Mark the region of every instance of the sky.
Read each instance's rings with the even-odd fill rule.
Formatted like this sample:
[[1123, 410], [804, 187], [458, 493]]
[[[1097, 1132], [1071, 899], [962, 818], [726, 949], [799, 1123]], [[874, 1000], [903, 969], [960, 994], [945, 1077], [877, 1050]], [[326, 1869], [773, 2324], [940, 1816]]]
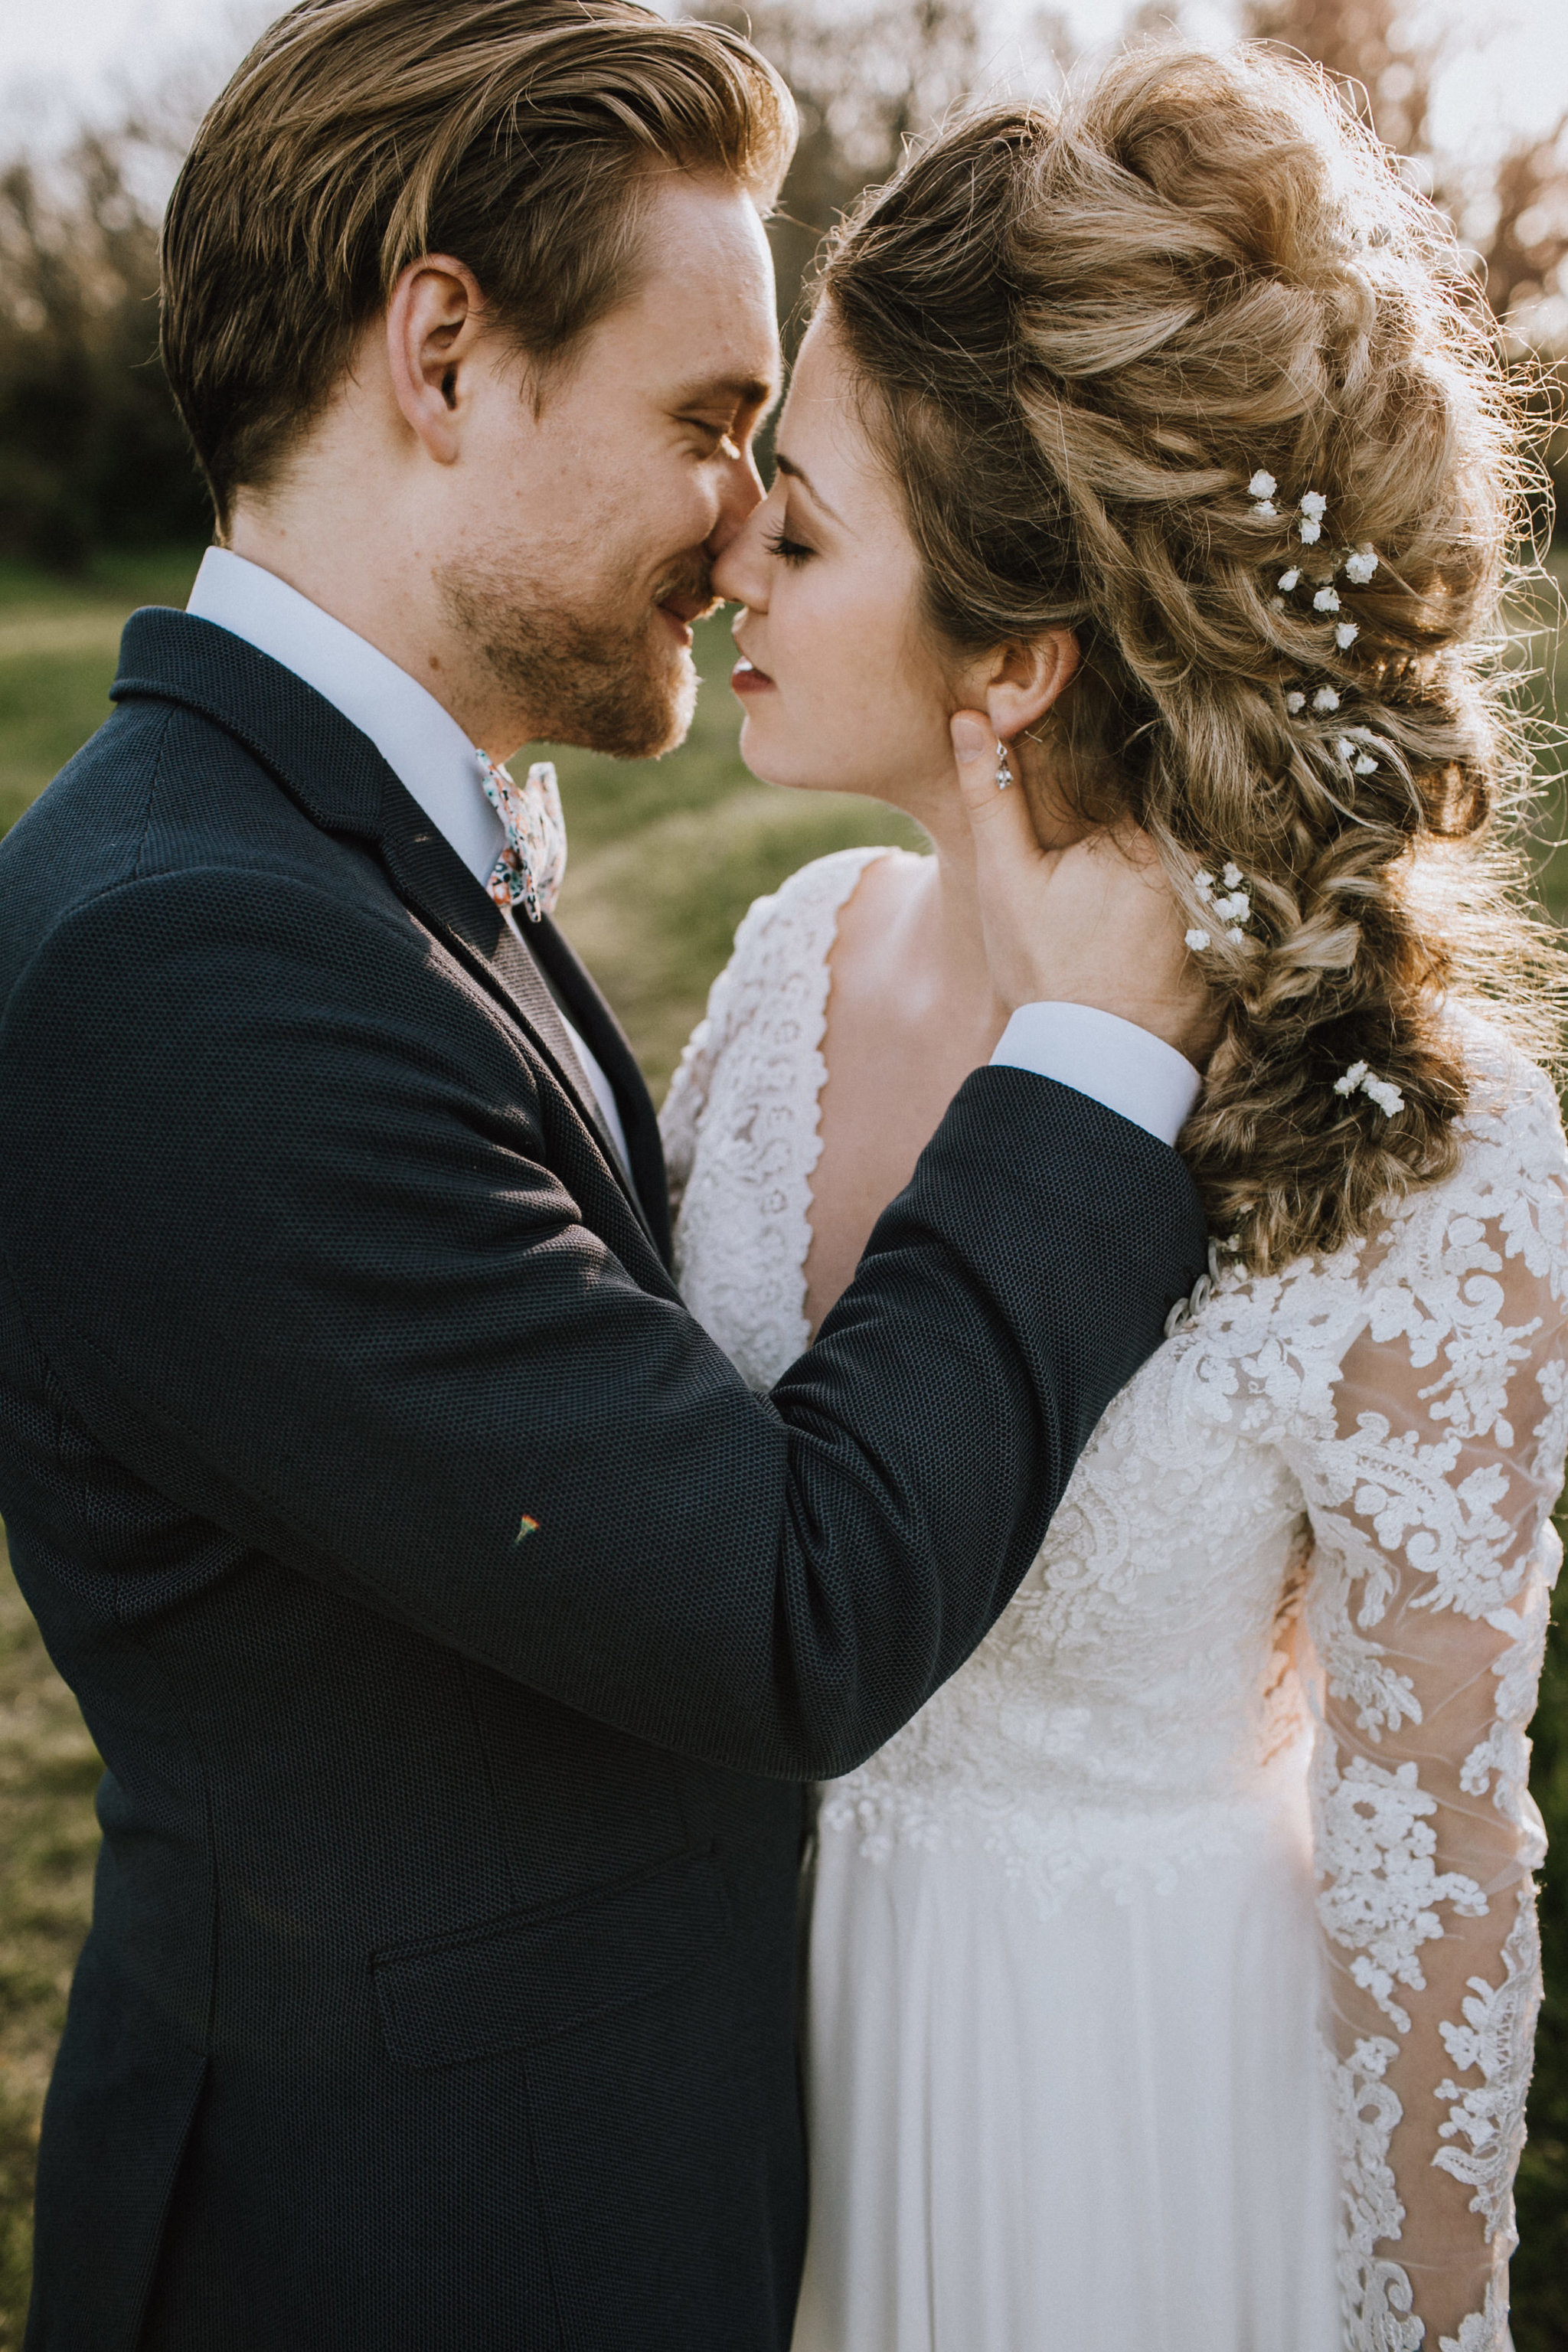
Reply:
[[[216, 90], [275, 6], [267, 0], [0, 0], [0, 137], [47, 143], [82, 116], [113, 113], [128, 93], [154, 89], [179, 68], [198, 89]], [[1417, 0], [1458, 33], [1454, 54], [1438, 89], [1436, 128], [1439, 144], [1451, 152], [1496, 152], [1520, 131], [1544, 130], [1568, 105], [1568, 0]], [[1085, 44], [1113, 37], [1126, 12], [1122, 0], [1068, 0], [1064, 12]], [[994, 0], [998, 68], [1003, 71], [1032, 0]], [[1231, 0], [1187, 0], [1185, 20], [1205, 37], [1225, 37]]]

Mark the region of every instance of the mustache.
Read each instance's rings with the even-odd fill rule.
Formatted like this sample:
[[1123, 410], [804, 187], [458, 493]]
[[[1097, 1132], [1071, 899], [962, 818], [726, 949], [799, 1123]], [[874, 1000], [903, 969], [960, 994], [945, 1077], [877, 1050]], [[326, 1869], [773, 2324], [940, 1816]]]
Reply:
[[723, 601], [713, 590], [710, 562], [704, 556], [686, 562], [668, 572], [655, 587], [654, 602], [658, 604], [674, 597], [699, 604], [702, 609], [696, 617], [705, 619], [720, 607]]

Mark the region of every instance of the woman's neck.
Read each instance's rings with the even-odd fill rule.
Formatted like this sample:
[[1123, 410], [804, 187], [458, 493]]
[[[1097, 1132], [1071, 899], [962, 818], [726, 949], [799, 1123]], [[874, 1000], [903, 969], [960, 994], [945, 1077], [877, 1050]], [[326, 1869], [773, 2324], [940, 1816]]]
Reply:
[[944, 812], [947, 822], [942, 834], [932, 834], [935, 893], [933, 900], [932, 944], [942, 976], [942, 992], [955, 1005], [969, 1004], [1005, 1019], [1005, 1011], [993, 987], [985, 951], [973, 835], [962, 807]]
[[807, 1317], [814, 1328], [851, 1278], [879, 1213], [910, 1180], [919, 1157], [969, 1072], [988, 1061], [1007, 1017], [992, 987], [984, 950], [971, 849], [944, 828], [928, 826], [936, 854], [928, 858], [872, 858], [841, 909], [831, 956], [824, 1053], [828, 1074], [818, 1104], [820, 1156], [811, 1179], [811, 1245], [806, 1263]]

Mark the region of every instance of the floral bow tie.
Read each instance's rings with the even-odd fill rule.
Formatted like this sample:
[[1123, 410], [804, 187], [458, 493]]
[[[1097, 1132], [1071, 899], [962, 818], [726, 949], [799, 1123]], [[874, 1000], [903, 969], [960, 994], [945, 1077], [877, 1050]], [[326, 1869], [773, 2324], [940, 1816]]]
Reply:
[[503, 908], [521, 906], [533, 923], [553, 911], [565, 871], [567, 853], [565, 827], [553, 765], [547, 761], [531, 764], [523, 786], [517, 785], [505, 766], [495, 762], [481, 750], [477, 755], [485, 794], [504, 826], [506, 843], [485, 885], [491, 898]]

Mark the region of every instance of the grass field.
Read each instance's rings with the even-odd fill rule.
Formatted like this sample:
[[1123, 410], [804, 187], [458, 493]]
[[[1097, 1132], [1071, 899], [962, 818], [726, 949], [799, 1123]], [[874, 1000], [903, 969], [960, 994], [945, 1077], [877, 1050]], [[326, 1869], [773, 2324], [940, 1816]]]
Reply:
[[[726, 626], [717, 621], [701, 631], [699, 664], [709, 679], [688, 745], [663, 763], [620, 764], [570, 750], [556, 753], [573, 845], [560, 918], [616, 1003], [657, 1093], [660, 1093], [747, 904], [807, 858], [851, 843], [912, 838], [901, 819], [876, 804], [845, 797], [789, 795], [755, 785], [737, 760]], [[17, 2352], [26, 2302], [32, 2167], [39, 2110], [76, 1954], [87, 1924], [97, 1831], [90, 1805], [97, 1761], [73, 1701], [54, 1673], [7, 1570], [0, 1562], [0, 2352]], [[106, 565], [85, 584], [69, 586], [0, 567], [0, 828], [3, 832], [104, 717], [121, 624], [135, 603], [183, 601], [196, 559], [175, 554]], [[1514, 2266], [1516, 2352], [1568, 2352], [1568, 1640], [1556, 1628], [1536, 1730], [1534, 1788], [1563, 1862], [1547, 1864], [1543, 1913], [1549, 1985], [1520, 2192], [1521, 2246]], [[1548, 886], [1568, 908], [1568, 864], [1542, 849]]]

